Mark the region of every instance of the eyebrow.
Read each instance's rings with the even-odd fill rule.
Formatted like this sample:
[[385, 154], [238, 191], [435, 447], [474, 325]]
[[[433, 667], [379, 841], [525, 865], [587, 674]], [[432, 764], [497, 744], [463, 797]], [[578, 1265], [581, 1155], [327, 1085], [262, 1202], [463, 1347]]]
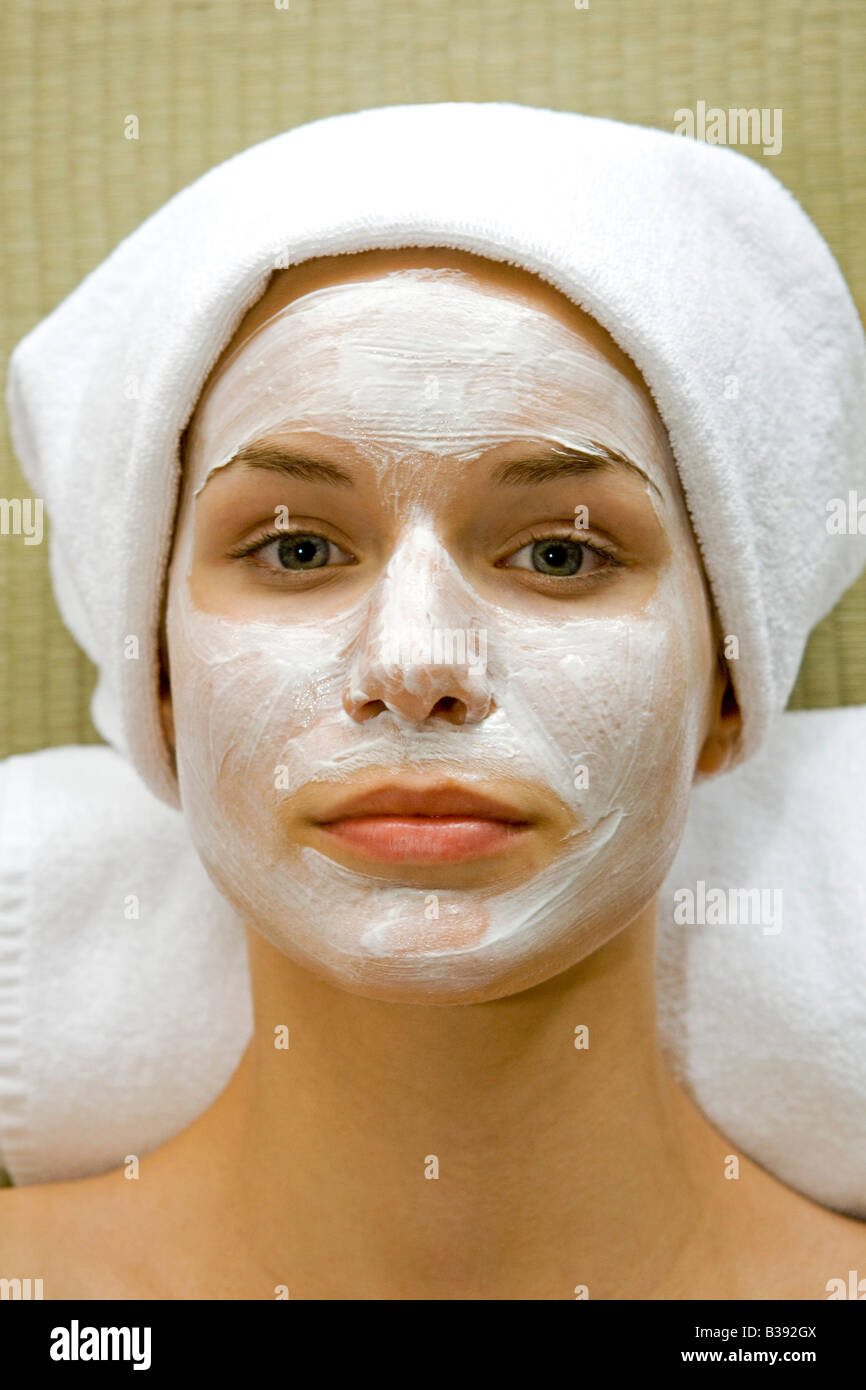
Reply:
[[661, 497], [661, 490], [642, 468], [622, 452], [588, 438], [586, 447], [555, 445], [540, 452], [533, 450], [533, 456], [502, 465], [494, 474], [493, 483], [509, 485], [523, 485], [542, 482], [568, 475], [583, 475], [594, 472], [627, 470], [638, 476]]
[[350, 488], [356, 485], [350, 473], [337, 465], [314, 456], [265, 442], [255, 442], [241, 448], [225, 466], [230, 467], [237, 464], [241, 464], [256, 468], [269, 469], [300, 480]]
[[[645, 471], [624, 453], [589, 438], [585, 447], [554, 445], [541, 450], [533, 449], [531, 457], [503, 464], [494, 472], [492, 482], [499, 485], [520, 486], [536, 484], [566, 476], [580, 476], [595, 472], [626, 470], [641, 478], [661, 497], [661, 491]], [[315, 456], [263, 441], [251, 443], [241, 448], [225, 466], [230, 467], [239, 464], [254, 468], [269, 469], [302, 481], [353, 488], [356, 482], [350, 473], [338, 465]]]

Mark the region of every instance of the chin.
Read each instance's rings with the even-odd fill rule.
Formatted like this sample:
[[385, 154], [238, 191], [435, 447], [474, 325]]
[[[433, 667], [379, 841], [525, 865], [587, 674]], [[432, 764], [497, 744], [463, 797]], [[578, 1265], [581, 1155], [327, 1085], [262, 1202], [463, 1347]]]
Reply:
[[[458, 946], [437, 941], [433, 932], [419, 933], [412, 942], [403, 935], [398, 943], [381, 930], [367, 933], [356, 950], [335, 951], [304, 947], [276, 924], [247, 919], [249, 927], [265, 938], [277, 951], [322, 982], [349, 994], [380, 1002], [414, 1005], [453, 1005], [485, 1003], [521, 994], [579, 967], [637, 918], [644, 904], [592, 922], [576, 921], [562, 939], [539, 942], [533, 933], [514, 930], [507, 938]], [[477, 912], [470, 903], [467, 912], [469, 932]]]
[[535, 988], [580, 965], [625, 928], [654, 899], [668, 871], [677, 844], [666, 823], [649, 836], [643, 823], [616, 811], [600, 819], [589, 834], [576, 840], [560, 857], [518, 885], [505, 887], [494, 875], [485, 887], [470, 889], [409, 885], [361, 874], [339, 864], [308, 845], [290, 850], [260, 822], [256, 833], [241, 819], [229, 824], [221, 818], [191, 821], [197, 850], [207, 872], [243, 922], [289, 960], [324, 982], [351, 994], [382, 1002], [443, 1005], [490, 1002]]

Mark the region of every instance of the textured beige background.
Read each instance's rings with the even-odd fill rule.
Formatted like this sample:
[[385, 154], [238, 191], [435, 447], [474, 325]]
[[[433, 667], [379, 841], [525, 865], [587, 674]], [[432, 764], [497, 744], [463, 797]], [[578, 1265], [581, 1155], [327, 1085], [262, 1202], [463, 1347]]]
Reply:
[[[17, 340], [155, 208], [213, 164], [272, 134], [319, 116], [406, 101], [511, 100], [673, 128], [676, 108], [706, 105], [783, 109], [783, 151], [776, 158], [748, 149], [790, 187], [830, 242], [863, 313], [866, 294], [866, 9], [861, 0], [802, 1], [592, 0], [583, 11], [567, 0], [290, 0], [287, 10], [263, 0], [5, 0], [0, 21], [0, 210], [4, 254], [0, 292], [3, 363]], [[87, 713], [93, 673], [58, 619], [50, 589], [47, 548], [0, 535], [0, 757], [52, 744], [97, 740]], [[792, 703], [799, 706], [866, 702], [866, 576], [813, 634]], [[3, 431], [0, 497], [27, 495]], [[132, 113], [140, 119], [139, 140], [124, 139], [124, 119]]]

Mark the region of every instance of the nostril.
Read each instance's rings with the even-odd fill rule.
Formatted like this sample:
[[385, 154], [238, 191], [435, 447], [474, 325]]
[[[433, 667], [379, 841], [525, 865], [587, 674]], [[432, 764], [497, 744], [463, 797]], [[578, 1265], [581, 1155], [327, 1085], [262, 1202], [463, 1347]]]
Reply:
[[467, 715], [467, 709], [463, 701], [454, 697], [441, 697], [436, 703], [431, 711], [431, 717], [441, 713], [451, 724], [460, 725], [465, 723]]
[[386, 711], [388, 707], [382, 700], [373, 700], [366, 703], [361, 709], [358, 716], [361, 722], [371, 719]]
[[431, 703], [433, 692], [410, 691], [404, 688], [384, 698], [373, 697], [368, 682], [365, 690], [364, 685], [349, 686], [343, 691], [342, 704], [344, 710], [355, 723], [364, 723], [390, 711], [401, 721], [419, 725], [429, 724], [433, 720], [458, 726], [483, 720], [496, 708], [492, 696], [477, 702], [471, 696], [467, 699], [445, 694]]
[[377, 716], [386, 710], [388, 706], [380, 699], [365, 700], [356, 704], [344, 693], [343, 702], [343, 708], [357, 723], [365, 722]]

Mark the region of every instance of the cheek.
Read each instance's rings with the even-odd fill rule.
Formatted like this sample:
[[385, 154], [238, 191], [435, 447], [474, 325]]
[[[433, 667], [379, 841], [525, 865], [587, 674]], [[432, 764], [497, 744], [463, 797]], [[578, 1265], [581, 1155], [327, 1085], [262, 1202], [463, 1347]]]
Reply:
[[519, 730], [521, 744], [537, 771], [573, 811], [577, 828], [564, 839], [558, 859], [519, 896], [491, 907], [491, 929], [487, 939], [516, 960], [520, 945], [531, 938], [535, 955], [562, 970], [595, 950], [634, 918], [659, 890], [674, 859], [683, 834], [702, 734], [706, 666], [699, 613], [671, 601], [671, 590], [639, 614], [607, 620], [581, 620], [571, 632], [512, 634], [513, 665], [498, 714]]
[[[319, 630], [268, 627], [257, 623], [233, 624], [211, 615], [185, 610], [172, 625], [172, 667], [179, 696], [175, 698], [178, 770], [185, 806], [194, 792], [203, 793], [238, 823], [260, 823], [277, 805], [289, 779], [295, 780], [305, 760], [330, 744], [334, 726], [340, 722], [343, 675], [342, 642]], [[301, 758], [292, 749], [304, 749]]]
[[499, 691], [500, 717], [518, 732], [539, 774], [578, 815], [583, 828], [590, 830], [613, 811], [640, 812], [650, 821], [657, 818], [659, 803], [667, 803], [672, 787], [690, 787], [704, 713], [704, 664], [690, 612], [662, 599], [640, 614], [607, 619], [584, 619], [555, 628], [511, 629], [503, 646], [506, 657], [493, 681]]

